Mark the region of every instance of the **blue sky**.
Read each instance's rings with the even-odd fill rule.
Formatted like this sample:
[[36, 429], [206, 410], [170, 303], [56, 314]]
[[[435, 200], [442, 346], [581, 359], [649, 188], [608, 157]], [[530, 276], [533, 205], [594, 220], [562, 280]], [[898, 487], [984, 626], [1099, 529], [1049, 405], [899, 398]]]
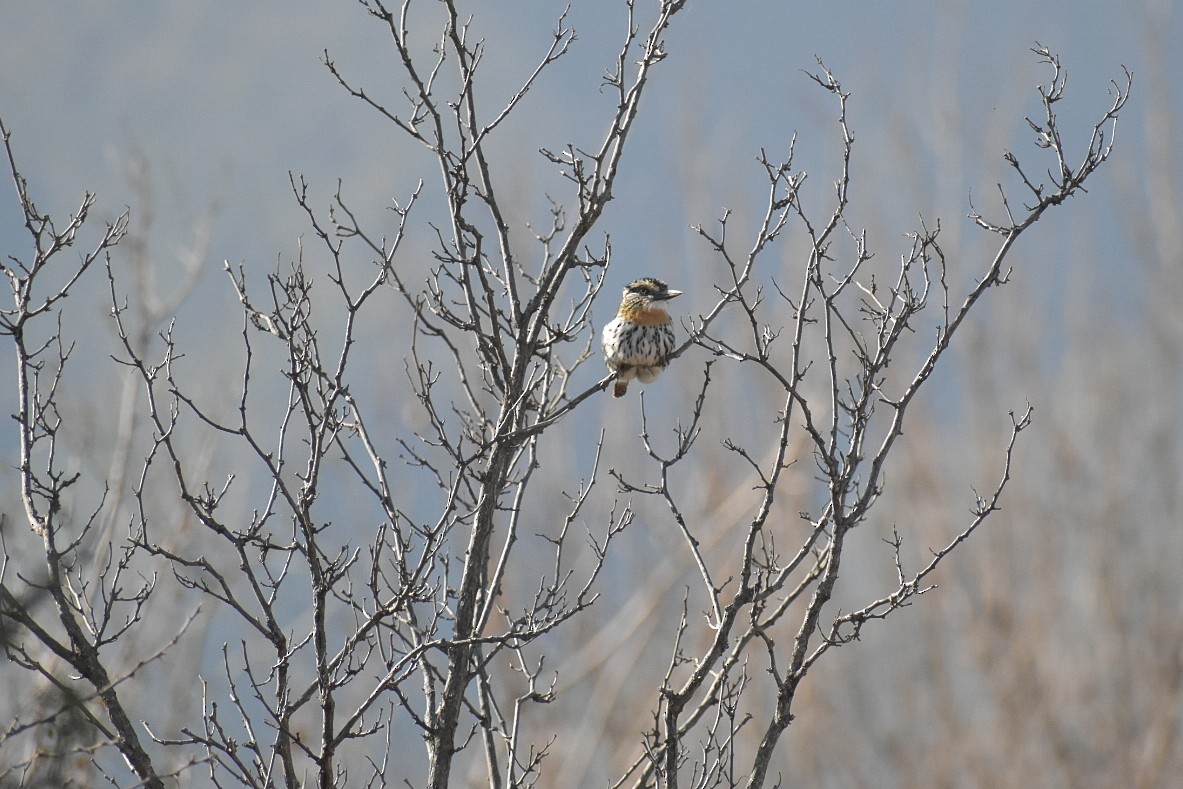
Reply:
[[[810, 173], [804, 195], [818, 207], [830, 198], [838, 161], [833, 102], [804, 75], [820, 56], [852, 95], [848, 110], [856, 144], [850, 222], [865, 228], [882, 261], [895, 260], [919, 218], [942, 220], [945, 248], [970, 259], [993, 243], [965, 219], [970, 193], [988, 211], [997, 181], [1009, 177], [1001, 155], [1010, 148], [1037, 170], [1038, 155], [1022, 117], [1039, 111], [1034, 86], [1050, 76], [1029, 50], [1037, 40], [1059, 53], [1070, 77], [1060, 124], [1076, 144], [1108, 104], [1107, 86], [1125, 64], [1137, 74], [1134, 97], [1122, 119], [1116, 156], [1090, 183], [1090, 191], [1049, 215], [1023, 239], [1011, 260], [1033, 303], [1054, 313], [1074, 299], [1114, 321], [1139, 307], [1132, 217], [1146, 213], [1148, 173], [1179, 170], [1178, 161], [1149, 161], [1150, 109], [1179, 112], [1183, 25], [1168, 3], [866, 2], [832, 4], [690, 1], [667, 35], [668, 57], [655, 72], [601, 231], [611, 234], [615, 263], [608, 292], [639, 274], [657, 273], [675, 284], [696, 281], [718, 264], [688, 226], [709, 225], [730, 208], [737, 239], [761, 210], [765, 187], [755, 157], [762, 146], [778, 157], [796, 132], [798, 167]], [[341, 89], [321, 63], [324, 50], [357, 85], [397, 107], [402, 73], [382, 28], [356, 2], [263, 2], [30, 4], [0, 0], [0, 111], [39, 208], [63, 217], [88, 189], [98, 194], [95, 218], [109, 218], [132, 205], [132, 233], [145, 236], [163, 289], [194, 248], [203, 254], [200, 286], [179, 310], [178, 334], [193, 363], [239, 331], [238, 305], [222, 271], [223, 260], [244, 264], [254, 283], [295, 256], [312, 231], [290, 192], [289, 173], [308, 178], [313, 204], [327, 208], [337, 183], [364, 221], [389, 224], [390, 199], [405, 199], [424, 178], [429, 199], [438, 179], [430, 156]], [[625, 21], [622, 3], [576, 2], [566, 18], [579, 35], [569, 54], [547, 73], [492, 143], [500, 193], [525, 252], [534, 255], [524, 225], [546, 220], [546, 195], [570, 204], [570, 194], [536, 150], [598, 145], [613, 106], [599, 79], [617, 55]], [[487, 114], [499, 108], [545, 51], [562, 3], [536, 2], [473, 3], [474, 28], [487, 44], [478, 96]], [[99, 274], [84, 282], [96, 302], [82, 311], [71, 301], [80, 369], [113, 377], [105, 280]], [[28, 249], [11, 191], [0, 191], [0, 251], [20, 256]], [[1044, 324], [1037, 352], [1054, 366], [1064, 345], [1061, 321]], [[423, 52], [436, 35], [436, 3], [418, 2]], [[151, 197], [146, 207], [128, 176], [139, 159], [148, 162]], [[682, 299], [684, 310], [705, 309], [712, 294], [700, 285]], [[642, 27], [654, 16], [652, 3], [637, 3]], [[197, 225], [209, 218], [208, 244], [200, 245]], [[401, 363], [393, 359], [384, 374], [401, 378]], [[1061, 287], [1084, 269], [1084, 286]]]
[[[85, 188], [99, 193], [100, 208], [113, 212], [133, 201], [121, 171], [132, 149], [140, 149], [152, 163], [162, 204], [155, 213], [163, 232], [178, 232], [211, 200], [221, 205], [210, 251], [216, 265], [222, 258], [272, 261], [304, 231], [287, 188], [287, 171], [303, 173], [326, 191], [341, 177], [357, 202], [381, 202], [432, 171], [419, 153], [338, 88], [319, 61], [323, 49], [362, 84], [379, 92], [399, 75], [380, 28], [355, 2], [21, 3], [5, 0], [0, 29], [0, 112], [11, 129], [20, 161], [45, 209], [67, 210]], [[613, 218], [613, 236], [630, 240], [638, 205], [680, 209], [657, 219], [676, 250], [688, 241], [687, 222], [706, 221], [758, 175], [751, 161], [760, 145], [778, 151], [793, 131], [801, 133], [803, 150], [824, 145], [831, 130], [829, 107], [799, 72], [820, 55], [854, 95], [852, 117], [865, 157], [882, 160], [877, 209], [890, 207], [899, 196], [882, 194], [905, 182], [901, 162], [918, 156], [924, 166], [910, 170], [922, 178], [935, 144], [960, 146], [959, 171], [928, 177], [928, 204], [909, 209], [963, 216], [965, 196], [984, 174], [998, 173], [1000, 150], [974, 150], [978, 132], [1002, 111], [1014, 134], [1008, 145], [1024, 144], [1020, 113], [1031, 108], [1033, 82], [1043, 76], [1027, 50], [1037, 39], [1060, 53], [1070, 73], [1070, 102], [1091, 118], [1120, 63], [1145, 76], [1148, 39], [1157, 32], [1167, 41], [1167, 73], [1178, 73], [1183, 32], [1168, 3], [1049, 2], [945, 3], [903, 2], [789, 3], [740, 1], [690, 3], [669, 37], [670, 58], [658, 73], [619, 194], [630, 211]], [[595, 82], [616, 51], [623, 18], [617, 3], [576, 3], [568, 18], [580, 35], [570, 58], [544, 80], [522, 115], [531, 135], [513, 155], [532, 175], [545, 169], [534, 148], [595, 139], [605, 117]], [[562, 5], [551, 1], [473, 4], [477, 28], [488, 42], [487, 93], [490, 106], [535, 60]], [[1150, 85], [1140, 80], [1119, 152], [1124, 160], [1141, 155], [1135, 128]], [[668, 180], [689, 167], [700, 177], [693, 198], [669, 199]], [[676, 145], [689, 128], [700, 152], [692, 159]], [[647, 217], [635, 242], [642, 256], [653, 218]], [[1179, 106], [1178, 85], [1158, 99]], [[11, 225], [2, 222], [6, 250], [12, 248]], [[933, 126], [942, 116], [958, 121], [942, 130]], [[1118, 197], [1106, 188], [1099, 202]]]

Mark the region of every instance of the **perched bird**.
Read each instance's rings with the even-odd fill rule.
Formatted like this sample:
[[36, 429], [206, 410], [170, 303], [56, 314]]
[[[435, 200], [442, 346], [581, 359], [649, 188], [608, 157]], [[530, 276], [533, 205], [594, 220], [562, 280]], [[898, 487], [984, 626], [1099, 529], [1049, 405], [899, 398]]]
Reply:
[[619, 398], [626, 394], [628, 382], [635, 377], [645, 384], [654, 380], [666, 366], [676, 343], [670, 316], [660, 303], [680, 295], [681, 291], [670, 289], [664, 281], [646, 276], [631, 282], [624, 288], [622, 301], [615, 319], [604, 327], [602, 341], [607, 368], [616, 375], [612, 396]]

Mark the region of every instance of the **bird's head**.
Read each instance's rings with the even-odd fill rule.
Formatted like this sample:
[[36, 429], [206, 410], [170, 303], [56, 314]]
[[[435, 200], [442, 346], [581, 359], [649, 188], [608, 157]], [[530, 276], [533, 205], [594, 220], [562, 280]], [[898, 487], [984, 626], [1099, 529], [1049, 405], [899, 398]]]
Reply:
[[623, 295], [625, 300], [636, 300], [646, 304], [657, 301], [664, 301], [682, 295], [682, 291], [670, 289], [664, 281], [650, 277], [645, 277], [633, 281], [624, 288]]

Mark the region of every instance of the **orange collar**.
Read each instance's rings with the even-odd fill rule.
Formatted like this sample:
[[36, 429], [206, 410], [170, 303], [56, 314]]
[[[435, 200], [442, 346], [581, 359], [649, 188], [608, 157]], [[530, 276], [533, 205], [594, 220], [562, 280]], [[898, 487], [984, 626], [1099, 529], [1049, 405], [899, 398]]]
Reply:
[[670, 323], [670, 317], [667, 311], [658, 307], [650, 307], [648, 308], [640, 308], [626, 309], [622, 310], [622, 316], [627, 320], [638, 325], [649, 326], [658, 326]]

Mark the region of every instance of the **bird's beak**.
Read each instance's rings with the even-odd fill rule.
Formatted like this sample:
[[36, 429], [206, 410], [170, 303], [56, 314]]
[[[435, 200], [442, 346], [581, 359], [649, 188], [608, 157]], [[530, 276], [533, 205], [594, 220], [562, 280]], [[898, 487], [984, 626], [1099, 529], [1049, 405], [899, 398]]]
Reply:
[[661, 300], [667, 300], [682, 295], [683, 291], [669, 289], [663, 296]]

